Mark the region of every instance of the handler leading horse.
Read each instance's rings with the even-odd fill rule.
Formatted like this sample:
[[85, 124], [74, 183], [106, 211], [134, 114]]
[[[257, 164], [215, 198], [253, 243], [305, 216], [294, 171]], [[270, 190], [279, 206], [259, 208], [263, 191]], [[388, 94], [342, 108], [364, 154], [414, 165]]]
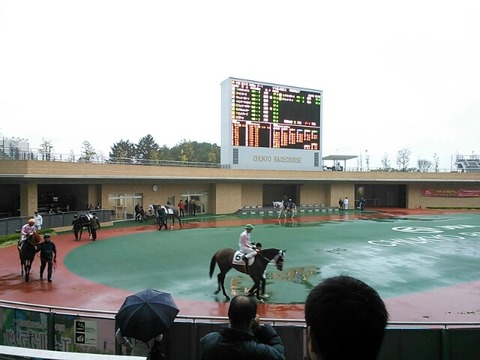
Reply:
[[[248, 292], [249, 296], [256, 294], [257, 298], [260, 299], [260, 287], [263, 295], [265, 294], [265, 279], [263, 275], [268, 264], [268, 263], [273, 262], [278, 270], [282, 272], [286, 250], [282, 250], [274, 248], [268, 248], [260, 251], [254, 258], [253, 264], [249, 266], [248, 273], [254, 282], [253, 287]], [[214, 294], [218, 294], [221, 289], [227, 301], [231, 298], [226, 293], [224, 283], [225, 277], [229, 270], [233, 268], [239, 272], [246, 273], [246, 269], [245, 265], [239, 265], [233, 264], [233, 260], [236, 250], [228, 248], [217, 251], [211, 259], [209, 275], [211, 279], [216, 265], [217, 263], [221, 272], [217, 275], [218, 283], [218, 288]]]

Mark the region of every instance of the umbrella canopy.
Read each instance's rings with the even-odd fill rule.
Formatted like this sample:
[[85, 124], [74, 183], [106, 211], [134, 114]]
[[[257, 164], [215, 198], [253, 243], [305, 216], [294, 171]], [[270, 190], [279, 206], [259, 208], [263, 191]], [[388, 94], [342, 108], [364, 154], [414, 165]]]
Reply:
[[171, 295], [171, 294], [152, 289], [147, 289], [132, 295], [128, 296], [119, 310], [116, 315], [117, 323], [123, 336], [130, 337], [146, 342], [155, 337], [168, 331], [175, 319], [179, 311]]

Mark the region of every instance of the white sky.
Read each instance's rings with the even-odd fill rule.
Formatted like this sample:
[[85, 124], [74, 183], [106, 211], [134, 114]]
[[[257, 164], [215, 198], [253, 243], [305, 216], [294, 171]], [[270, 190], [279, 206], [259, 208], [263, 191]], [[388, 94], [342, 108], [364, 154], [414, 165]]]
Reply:
[[85, 0], [38, 1], [0, 0], [0, 135], [27, 138], [33, 148], [39, 147], [43, 140], [51, 140], [56, 153], [80, 153], [83, 141], [88, 140], [96, 151], [107, 156], [113, 144], [125, 139], [136, 144], [144, 135], [151, 134], [159, 145], [173, 146], [183, 140], [220, 143], [220, 83], [229, 77], [322, 90], [324, 94], [323, 125], [323, 156], [335, 154], [369, 155], [370, 167], [379, 166], [385, 153], [395, 168], [397, 152], [405, 147], [411, 150], [410, 166], [416, 166], [419, 158], [433, 161], [433, 153], [439, 154], [441, 168], [450, 168], [454, 155], [480, 155], [480, 6], [477, 0], [437, 1], [322, 1], [246, 0], [240, 1], [120, 1]]

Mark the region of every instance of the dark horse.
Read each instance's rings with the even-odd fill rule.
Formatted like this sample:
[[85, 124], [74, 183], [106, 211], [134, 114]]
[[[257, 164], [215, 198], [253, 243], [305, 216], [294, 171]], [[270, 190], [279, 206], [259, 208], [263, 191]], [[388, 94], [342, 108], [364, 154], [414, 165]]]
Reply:
[[178, 209], [172, 207], [168, 205], [162, 206], [164, 205], [154, 205], [154, 210], [156, 214], [156, 221], [158, 225], [159, 231], [163, 227], [168, 228], [167, 223], [170, 219], [172, 228], [175, 224], [175, 219], [177, 219], [179, 223], [180, 227], [182, 227], [181, 218], [180, 218]]
[[29, 276], [34, 258], [37, 251], [37, 245], [40, 241], [40, 236], [37, 234], [31, 234], [26, 237], [26, 239], [20, 247], [18, 248], [21, 265], [22, 270], [21, 271], [21, 275], [25, 277], [25, 282], [29, 282]]
[[83, 230], [85, 227], [88, 231], [89, 237], [91, 236], [91, 218], [89, 214], [82, 214], [78, 217], [74, 218], [72, 222], [74, 235], [76, 240], [80, 241], [82, 236]]
[[268, 263], [273, 262], [278, 270], [281, 271], [283, 267], [286, 250], [281, 250], [274, 248], [265, 249], [260, 251], [255, 257], [255, 259], [252, 265], [248, 267], [248, 272], [246, 272], [246, 268], [245, 265], [236, 265], [232, 263], [233, 258], [236, 251], [233, 249], [228, 248], [217, 251], [211, 259], [209, 274], [211, 279], [216, 265], [217, 263], [221, 272], [217, 275], [218, 281], [218, 288], [214, 294], [218, 294], [222, 290], [227, 300], [230, 299], [225, 290], [224, 283], [225, 277], [228, 271], [233, 268], [240, 272], [249, 274], [254, 282], [253, 287], [248, 292], [249, 296], [256, 294], [257, 298], [260, 299], [260, 290], [263, 296], [265, 293], [265, 279], [263, 275], [268, 264]]

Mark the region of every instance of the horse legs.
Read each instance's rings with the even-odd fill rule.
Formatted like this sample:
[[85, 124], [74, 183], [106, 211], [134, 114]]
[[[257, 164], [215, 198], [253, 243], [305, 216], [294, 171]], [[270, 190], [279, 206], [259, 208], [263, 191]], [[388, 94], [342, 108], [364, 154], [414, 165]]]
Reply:
[[230, 298], [226, 293], [224, 285], [224, 282], [226, 274], [221, 272], [217, 275], [217, 277], [218, 287], [215, 293], [217, 295], [220, 290], [221, 287], [223, 293], [226, 298], [227, 301], [231, 299]]
[[25, 260], [24, 266], [25, 270], [25, 282], [28, 282], [29, 280], [29, 275], [31, 267], [31, 260]]
[[254, 279], [254, 284], [250, 290], [249, 290], [247, 295], [250, 296], [256, 295], [257, 299], [261, 300], [260, 299], [260, 293], [261, 281], [261, 277], [260, 279], [256, 277], [254, 278], [252, 277], [253, 281]]

